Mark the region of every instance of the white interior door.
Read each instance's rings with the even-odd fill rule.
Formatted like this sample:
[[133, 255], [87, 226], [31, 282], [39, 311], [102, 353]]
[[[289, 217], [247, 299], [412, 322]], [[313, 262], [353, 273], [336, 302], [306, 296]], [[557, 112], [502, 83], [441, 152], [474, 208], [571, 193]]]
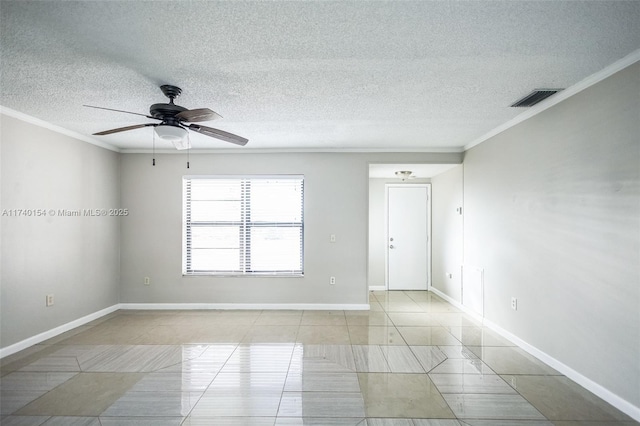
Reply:
[[388, 238], [387, 245], [387, 289], [392, 290], [427, 290], [428, 284], [430, 259], [429, 258], [429, 185], [394, 185], [387, 185], [388, 196], [387, 201]]

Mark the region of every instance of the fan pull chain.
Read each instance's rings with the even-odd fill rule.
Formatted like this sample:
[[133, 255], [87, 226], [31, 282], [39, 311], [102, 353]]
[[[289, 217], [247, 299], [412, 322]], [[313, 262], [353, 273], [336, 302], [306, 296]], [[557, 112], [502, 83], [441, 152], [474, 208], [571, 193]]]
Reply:
[[152, 129], [153, 136], [152, 151], [152, 157], [153, 157], [152, 161], [152, 165], [155, 166], [155, 141], [156, 133], [154, 129]]
[[190, 153], [191, 145], [189, 133], [187, 133], [187, 140], [188, 144], [187, 153], [187, 169], [191, 168], [190, 167]]

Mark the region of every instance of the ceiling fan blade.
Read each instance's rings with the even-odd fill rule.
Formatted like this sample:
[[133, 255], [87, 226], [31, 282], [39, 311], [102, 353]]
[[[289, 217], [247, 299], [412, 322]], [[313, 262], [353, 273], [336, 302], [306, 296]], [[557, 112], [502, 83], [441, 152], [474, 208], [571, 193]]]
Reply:
[[243, 146], [247, 144], [248, 139], [217, 129], [205, 126], [202, 126], [194, 124], [190, 124], [188, 127], [189, 129], [207, 136], [222, 140], [228, 142]]
[[113, 111], [137, 115], [152, 119], [159, 119], [155, 117], [154, 117], [144, 114], [126, 111], [102, 107], [87, 105], [83, 105], [84, 107], [88, 107], [98, 109]]
[[92, 134], [95, 135], [107, 135], [115, 133], [127, 131], [145, 127], [152, 126], [156, 126], [159, 124], [153, 123], [149, 123], [145, 124], [142, 124], [123, 127], [104, 131]]
[[208, 108], [201, 108], [199, 109], [193, 109], [180, 112], [175, 116], [180, 120], [191, 122], [196, 122], [209, 121], [217, 119], [222, 118], [219, 114], [215, 112]]

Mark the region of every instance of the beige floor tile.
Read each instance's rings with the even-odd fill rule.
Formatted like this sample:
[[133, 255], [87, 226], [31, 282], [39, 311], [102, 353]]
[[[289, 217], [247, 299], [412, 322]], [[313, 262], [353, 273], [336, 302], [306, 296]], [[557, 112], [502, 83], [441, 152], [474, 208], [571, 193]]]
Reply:
[[189, 336], [190, 343], [201, 343], [205, 344], [210, 343], [236, 343], [241, 342], [249, 331], [251, 327], [250, 325], [223, 325], [211, 326], [206, 326], [195, 328]]
[[348, 329], [346, 325], [336, 326], [314, 326], [312, 325], [308, 326], [302, 325], [299, 329], [296, 341], [305, 344], [335, 344], [333, 345], [350, 344], [350, 339]]
[[101, 325], [113, 327], [118, 326], [152, 326], [169, 323], [176, 323], [176, 319], [179, 314], [169, 311], [122, 311], [119, 315], [111, 317], [110, 319], [100, 324]]
[[[125, 417], [110, 417], [100, 416], [100, 426], [182, 426], [192, 426], [196, 423], [182, 423], [183, 419], [183, 416], [173, 417], [146, 417], [146, 418], [138, 416]], [[210, 426], [212, 423], [208, 423]]]
[[41, 390], [48, 391], [70, 379], [78, 373], [72, 372], [24, 372], [18, 371], [5, 376], [0, 379], [0, 390], [4, 391], [17, 390]]
[[344, 313], [317, 313], [313, 312], [305, 311], [300, 323], [302, 325], [323, 325], [327, 326], [338, 325], [346, 325], [346, 319]]
[[384, 326], [393, 325], [390, 319], [385, 312], [361, 311], [346, 311], [346, 319], [347, 325], [352, 326]]
[[427, 375], [421, 374], [362, 373], [358, 373], [361, 390], [364, 400], [367, 417], [427, 418], [455, 418], [451, 410]]
[[420, 313], [424, 312], [423, 308], [417, 303], [412, 300], [402, 301], [395, 301], [391, 300], [389, 301], [380, 302], [386, 312], [402, 312], [406, 313], [411, 312]]
[[55, 353], [59, 348], [58, 346], [50, 345], [34, 345], [24, 350], [1, 359], [0, 362], [0, 377], [4, 376], [13, 372], [17, 371], [34, 362], [44, 357]]
[[247, 373], [270, 372], [281, 372], [286, 373], [289, 368], [294, 349], [294, 343], [284, 344], [245, 344], [239, 345], [226, 362], [220, 373], [232, 373], [236, 372]]
[[385, 346], [380, 346], [381, 349], [392, 373], [425, 373], [425, 371], [409, 346], [395, 346], [387, 345]]
[[440, 323], [433, 319], [432, 314], [421, 312], [408, 313], [404, 312], [389, 312], [388, 315], [391, 320], [396, 327], [403, 326], [440, 326]]
[[511, 376], [506, 375], [502, 377], [543, 414], [550, 420], [575, 420], [600, 422], [613, 421], [632, 421], [629, 417], [615, 408], [564, 376], [529, 376], [525, 375]]
[[517, 394], [444, 394], [443, 397], [452, 409], [457, 417], [463, 419], [502, 419], [511, 421], [516, 420], [546, 420], [543, 415], [521, 396]]
[[90, 417], [68, 416], [56, 416], [48, 419], [44, 425], [45, 426], [103, 426], [100, 421], [98, 417]]
[[498, 374], [518, 374], [541, 375], [561, 375], [557, 371], [519, 348], [515, 347], [479, 347], [469, 346], [467, 347], [494, 371]]
[[457, 313], [461, 312], [459, 309], [446, 302], [422, 302], [418, 301], [417, 304], [421, 307], [424, 312], [431, 313]]
[[413, 300], [403, 291], [374, 291], [373, 294], [376, 299], [380, 302], [412, 302]]
[[295, 343], [299, 327], [298, 325], [253, 325], [248, 331], [242, 340], [242, 343]]
[[78, 334], [68, 338], [60, 343], [75, 345], [121, 344], [139, 344], [141, 337], [145, 335], [152, 329], [153, 325], [128, 325], [124, 324], [110, 325], [109, 321], [102, 324], [98, 325]]
[[297, 344], [294, 349], [289, 370], [290, 372], [301, 373], [309, 372], [316, 373], [322, 373], [355, 372], [356, 368], [354, 358], [354, 351], [351, 345], [335, 345]]
[[441, 325], [447, 327], [451, 326], [452, 327], [456, 326], [460, 327], [475, 326], [481, 326], [481, 324], [474, 318], [469, 315], [464, 313], [446, 312], [436, 312], [432, 314], [432, 318], [437, 321]]
[[370, 307], [370, 311], [375, 312], [384, 312], [384, 309], [380, 303], [376, 301], [375, 302], [371, 301], [369, 305]]
[[302, 316], [302, 311], [264, 311], [255, 321], [254, 325], [279, 325], [296, 326], [300, 325]]
[[223, 311], [216, 311], [215, 315], [211, 315], [209, 324], [214, 325], [253, 325], [263, 312], [259, 310], [254, 311], [248, 310], [225, 310]]
[[[5, 416], [13, 413], [46, 393], [48, 391], [42, 390], [23, 390], [19, 389], [17, 390], [0, 390], [0, 415]], [[0, 424], [5, 425], [4, 420], [0, 420]]]
[[98, 416], [143, 377], [143, 373], [81, 373], [17, 411], [15, 415], [31, 415], [40, 416], [44, 415], [57, 416]]
[[435, 327], [417, 326], [413, 327], [405, 326], [396, 327], [408, 345], [441, 345], [445, 346], [450, 345], [460, 345], [460, 341], [457, 339], [443, 327]]
[[406, 345], [404, 340], [396, 328], [392, 326], [348, 326], [351, 344], [356, 345]]
[[458, 340], [463, 344], [467, 346], [517, 346], [505, 338], [499, 335], [495, 332], [485, 327], [471, 326], [447, 326], [446, 329]]
[[516, 394], [517, 392], [503, 380], [500, 376], [492, 374], [429, 374], [429, 376], [440, 392], [443, 394], [451, 393], [456, 394], [479, 394], [483, 393], [494, 394]]
[[[276, 417], [200, 417], [188, 416], [180, 426], [210, 426], [214, 425], [235, 426], [274, 426], [274, 422], [276, 421]], [[103, 426], [112, 426], [110, 425], [104, 424]], [[294, 424], [299, 425], [299, 423], [291, 423]], [[155, 424], [148, 426], [156, 426]]]
[[46, 345], [65, 344], [64, 342], [71, 337], [75, 336], [83, 332], [90, 330], [94, 326], [83, 325], [85, 326], [80, 326], [59, 335], [42, 342], [42, 345]]
[[634, 421], [573, 421], [554, 421], [553, 423], [549, 423], [549, 425], [558, 426], [638, 426], [639, 423]]

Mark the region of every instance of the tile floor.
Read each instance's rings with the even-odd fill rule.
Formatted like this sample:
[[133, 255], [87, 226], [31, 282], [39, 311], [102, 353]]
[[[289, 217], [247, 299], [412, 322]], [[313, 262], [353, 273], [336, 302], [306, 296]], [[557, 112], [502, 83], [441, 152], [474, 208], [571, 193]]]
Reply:
[[0, 381], [1, 425], [91, 426], [132, 425], [232, 425], [489, 426], [594, 426], [639, 424], [439, 298], [430, 292], [371, 292], [371, 311], [119, 311], [2, 360]]

